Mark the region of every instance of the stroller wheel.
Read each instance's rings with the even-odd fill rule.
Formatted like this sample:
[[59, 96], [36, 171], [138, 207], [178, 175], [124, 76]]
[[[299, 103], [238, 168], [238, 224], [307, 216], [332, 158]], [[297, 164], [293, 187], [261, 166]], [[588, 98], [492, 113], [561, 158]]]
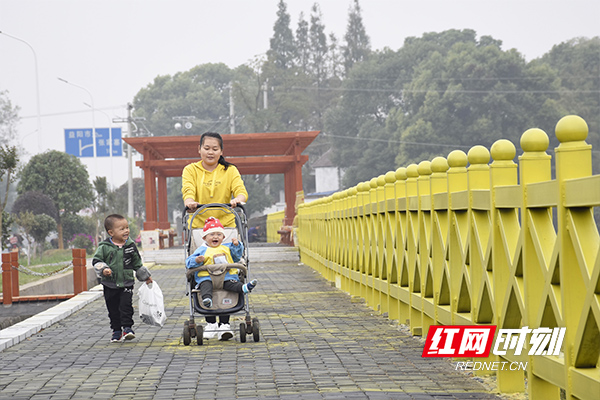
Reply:
[[191, 334], [188, 321], [186, 321], [185, 325], [184, 323], [183, 334], [183, 341], [184, 345], [188, 346], [191, 342]]
[[199, 325], [196, 329], [197, 331], [197, 337], [196, 335], [197, 344], [201, 346], [202, 344], [203, 346], [203, 327]]
[[258, 320], [257, 318], [253, 318], [252, 321], [252, 328], [253, 338], [255, 342], [258, 342], [260, 339], [260, 334], [259, 329], [260, 325]]
[[247, 334], [246, 329], [246, 325], [245, 323], [241, 323], [240, 326], [240, 342], [245, 343], [246, 341], [246, 336]]

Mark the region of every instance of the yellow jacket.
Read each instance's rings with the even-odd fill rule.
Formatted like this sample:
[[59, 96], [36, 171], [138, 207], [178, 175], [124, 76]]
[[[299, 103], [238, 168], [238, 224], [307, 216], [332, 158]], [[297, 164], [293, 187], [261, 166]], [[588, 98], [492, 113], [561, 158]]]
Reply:
[[[189, 198], [201, 204], [216, 203], [224, 203], [229, 204], [232, 198], [237, 196], [243, 193], [248, 199], [248, 194], [238, 169], [231, 164], [227, 169], [219, 163], [213, 171], [207, 171], [202, 165], [201, 161], [189, 164], [184, 169], [182, 175], [182, 196], [184, 201]], [[193, 222], [193, 229], [203, 227], [206, 219], [211, 215], [219, 219], [224, 226], [235, 227], [235, 219], [233, 215], [219, 210], [207, 210], [207, 211], [197, 215]]]

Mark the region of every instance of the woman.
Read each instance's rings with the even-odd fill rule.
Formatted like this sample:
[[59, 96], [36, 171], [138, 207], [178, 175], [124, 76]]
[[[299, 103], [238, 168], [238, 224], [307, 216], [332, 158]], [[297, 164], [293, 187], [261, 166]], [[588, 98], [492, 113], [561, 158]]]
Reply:
[[[182, 175], [182, 193], [185, 206], [193, 212], [200, 204], [219, 203], [228, 203], [233, 207], [247, 200], [248, 194], [240, 174], [236, 167], [223, 158], [223, 140], [219, 133], [207, 132], [201, 135], [199, 150], [201, 161], [185, 166]], [[206, 339], [212, 339], [218, 334], [219, 340], [227, 340], [233, 336], [228, 315], [220, 315], [218, 325], [215, 316], [206, 316], [206, 325], [203, 336]], [[191, 229], [204, 228], [206, 218], [211, 216], [219, 219], [224, 227], [235, 227], [235, 218], [233, 214], [216, 209], [208, 209], [194, 218]]]
[[[228, 203], [233, 207], [247, 200], [248, 194], [238, 169], [232, 164], [226, 161], [223, 156], [223, 141], [220, 133], [206, 132], [201, 136], [199, 148], [200, 161], [186, 166], [182, 174], [182, 192], [184, 203], [193, 213], [199, 204], [218, 203]], [[235, 219], [233, 215], [219, 210], [208, 210], [194, 219], [192, 229], [203, 228], [206, 218], [213, 216], [221, 221], [224, 227], [235, 227]]]

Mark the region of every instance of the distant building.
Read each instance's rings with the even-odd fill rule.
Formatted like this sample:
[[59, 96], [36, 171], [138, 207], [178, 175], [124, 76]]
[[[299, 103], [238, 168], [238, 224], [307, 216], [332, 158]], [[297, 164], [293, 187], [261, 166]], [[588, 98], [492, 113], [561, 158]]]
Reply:
[[309, 202], [320, 198], [328, 196], [340, 190], [341, 186], [341, 182], [343, 175], [343, 171], [333, 164], [330, 158], [332, 153], [331, 148], [320, 157], [316, 162], [311, 165], [314, 170], [315, 176], [315, 192], [313, 193], [305, 194], [305, 202]]

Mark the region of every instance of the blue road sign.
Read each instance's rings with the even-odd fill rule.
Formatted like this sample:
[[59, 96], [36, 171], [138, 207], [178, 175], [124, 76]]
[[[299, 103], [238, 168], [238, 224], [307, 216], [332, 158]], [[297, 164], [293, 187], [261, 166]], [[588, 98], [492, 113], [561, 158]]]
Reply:
[[[91, 127], [81, 129], [65, 129], [65, 152], [78, 157], [93, 157], [94, 153], [92, 131]], [[109, 134], [109, 128], [96, 128], [96, 157], [109, 157], [112, 143], [112, 156], [122, 156], [122, 149], [121, 128], [112, 128], [112, 135]]]

